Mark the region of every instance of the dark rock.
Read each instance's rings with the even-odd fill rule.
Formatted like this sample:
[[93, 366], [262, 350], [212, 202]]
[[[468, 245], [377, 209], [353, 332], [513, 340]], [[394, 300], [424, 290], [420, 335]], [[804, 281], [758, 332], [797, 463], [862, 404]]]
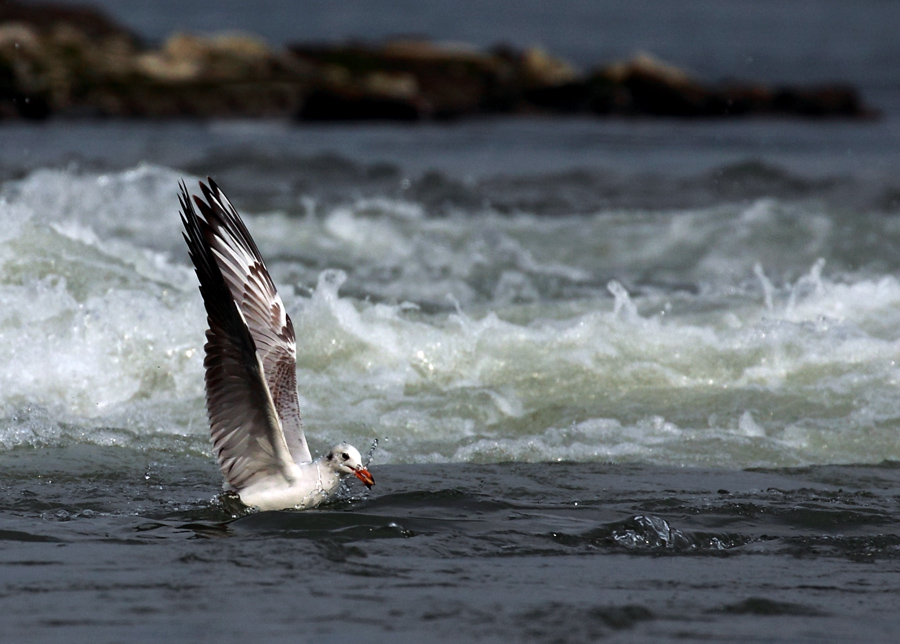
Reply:
[[46, 97], [41, 95], [26, 96], [22, 95], [13, 96], [12, 102], [16, 109], [18, 115], [25, 119], [34, 120], [43, 120], [49, 117], [51, 112], [49, 104]]
[[181, 117], [295, 117], [305, 120], [380, 120], [409, 121], [518, 113], [672, 116], [686, 118], [712, 118], [757, 115], [855, 118], [873, 116], [853, 88], [842, 86], [772, 88], [749, 84], [704, 84], [680, 69], [643, 54], [583, 76], [564, 61], [536, 48], [521, 51], [504, 45], [485, 52], [461, 45], [442, 45], [422, 40], [398, 40], [382, 44], [298, 45], [275, 51], [254, 37], [229, 35], [206, 37], [176, 34], [158, 48], [145, 48], [134, 35], [95, 10], [67, 5], [33, 4], [0, 0], [0, 118], [94, 117], [113, 116], [148, 118]]
[[38, 31], [27, 24], [0, 24], [0, 102], [12, 107], [0, 111], [1, 116], [21, 115], [32, 118], [53, 113], [72, 116], [177, 117], [257, 116], [288, 116], [299, 110], [310, 72], [289, 56], [271, 51], [262, 43], [249, 37], [229, 36], [206, 38], [178, 35], [169, 39], [159, 50], [140, 50], [118, 36], [95, 40], [68, 25], [57, 25], [47, 32]]
[[524, 91], [523, 98], [526, 102], [540, 109], [563, 113], [580, 113], [589, 111], [592, 107], [594, 98], [589, 84], [583, 81], [573, 81], [557, 85], [540, 86]]
[[757, 114], [764, 114], [770, 111], [774, 97], [774, 91], [767, 87], [731, 84], [718, 89], [721, 112], [715, 116], [739, 116]]
[[0, 23], [18, 23], [30, 26], [38, 33], [45, 34], [52, 32], [58, 25], [66, 24], [91, 39], [124, 38], [135, 46], [139, 41], [137, 35], [118, 24], [99, 10], [85, 5], [58, 4], [49, 2], [20, 2], [16, 0], [1, 0], [0, 5]]
[[413, 121], [424, 117], [423, 109], [412, 100], [367, 94], [363, 92], [318, 89], [307, 96], [298, 114], [299, 118], [306, 120], [336, 121], [374, 120]]
[[599, 72], [592, 80], [596, 86], [612, 91], [613, 102], [609, 106], [609, 111], [662, 116], [694, 116], [707, 115], [714, 111], [709, 93], [697, 82], [682, 70], [662, 62], [646, 54], [641, 54], [629, 61], [610, 66]]
[[854, 88], [840, 85], [809, 88], [783, 88], [776, 91], [772, 99], [772, 106], [774, 111], [786, 114], [810, 117], [848, 117], [871, 116], [875, 115], [869, 109], [864, 106], [858, 93]]
[[[425, 118], [448, 119], [467, 115], [500, 113], [527, 110], [529, 105], [556, 110], [559, 101], [571, 102], [570, 98], [556, 97], [554, 89], [576, 81], [577, 76], [570, 66], [538, 49], [517, 52], [508, 47], [500, 47], [491, 52], [481, 52], [465, 46], [443, 46], [423, 40], [401, 40], [375, 46], [360, 44], [338, 45], [294, 45], [288, 49], [299, 59], [321, 70], [319, 81], [309, 103], [301, 112], [300, 118], [321, 118], [318, 106], [325, 104], [331, 113], [336, 105], [356, 119], [366, 106], [374, 109], [369, 118]], [[533, 101], [526, 98], [525, 93], [532, 93]], [[565, 95], [566, 89], [556, 91]]]
[[[417, 117], [451, 118], [463, 115], [505, 111], [510, 93], [507, 88], [513, 76], [512, 66], [501, 58], [465, 48], [437, 46], [427, 41], [396, 41], [377, 47], [354, 44], [343, 46], [293, 45], [288, 50], [297, 58], [321, 70], [315, 90], [315, 103], [320, 103], [326, 95], [329, 101], [350, 107], [353, 103], [370, 105], [393, 119], [398, 112], [415, 112]], [[310, 111], [305, 109], [299, 116], [303, 117]]]
[[864, 118], [873, 116], [874, 112], [865, 106], [854, 88], [839, 85], [809, 88], [793, 87], [774, 89], [765, 85], [731, 83], [719, 85], [704, 84], [691, 77], [684, 71], [662, 62], [646, 54], [641, 54], [630, 60], [601, 69], [589, 76], [586, 83], [589, 89], [589, 109], [597, 114], [643, 115], [691, 118], [712, 118], [757, 115], [778, 115], [782, 116]]

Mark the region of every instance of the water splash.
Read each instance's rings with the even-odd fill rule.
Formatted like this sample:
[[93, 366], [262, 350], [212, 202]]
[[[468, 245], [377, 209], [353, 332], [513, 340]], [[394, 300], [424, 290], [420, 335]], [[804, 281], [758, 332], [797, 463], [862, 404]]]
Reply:
[[364, 466], [368, 468], [373, 459], [376, 450], [378, 446], [379, 441], [378, 437], [372, 440], [371, 445], [368, 450], [365, 457]]
[[631, 299], [627, 291], [622, 284], [615, 280], [611, 280], [607, 285], [609, 292], [614, 296], [615, 300], [613, 314], [617, 316], [621, 316], [627, 320], [636, 320], [639, 316], [637, 308]]

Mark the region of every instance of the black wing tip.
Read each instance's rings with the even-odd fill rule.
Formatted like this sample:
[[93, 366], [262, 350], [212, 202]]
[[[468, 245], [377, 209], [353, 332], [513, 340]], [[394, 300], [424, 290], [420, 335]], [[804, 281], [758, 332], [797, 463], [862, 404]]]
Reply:
[[211, 177], [207, 177], [208, 184], [198, 180], [201, 195], [192, 195], [193, 201], [199, 209], [204, 218], [211, 224], [218, 222], [230, 229], [236, 223], [243, 225], [240, 216], [218, 185]]
[[213, 231], [215, 235], [233, 240], [247, 251], [265, 267], [264, 261], [256, 243], [237, 210], [212, 177], [207, 176], [208, 185], [202, 181], [198, 181], [202, 195], [193, 195], [193, 200], [208, 228]]
[[[208, 206], [215, 209], [220, 209], [227, 212], [230, 207], [233, 211], [234, 208], [217, 183], [211, 176], [207, 176], [205, 184], [202, 180], [198, 181], [201, 192], [206, 200]], [[195, 200], [199, 198], [195, 196]], [[238, 213], [234, 212], [235, 216]]]
[[[180, 193], [178, 198], [183, 210], [187, 210], [193, 206], [192, 201], [199, 206], [204, 206], [209, 207], [214, 205], [211, 202], [211, 198], [218, 201], [220, 197], [224, 197], [224, 193], [212, 177], [207, 176], [205, 184], [202, 179], [197, 181], [201, 192], [208, 203], [204, 203], [200, 196], [195, 194], [193, 196], [188, 189], [184, 177], [178, 183]], [[200, 211], [203, 212], [203, 207]]]

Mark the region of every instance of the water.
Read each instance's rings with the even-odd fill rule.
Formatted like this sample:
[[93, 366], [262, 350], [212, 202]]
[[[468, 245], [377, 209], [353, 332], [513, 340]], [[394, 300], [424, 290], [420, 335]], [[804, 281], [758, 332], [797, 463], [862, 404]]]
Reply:
[[[824, 641], [863, 634], [871, 641], [891, 641], [897, 576], [898, 371], [900, 326], [896, 206], [889, 174], [804, 168], [797, 173], [762, 157], [719, 166], [697, 145], [696, 172], [597, 168], [494, 173], [465, 164], [472, 147], [440, 157], [436, 149], [452, 135], [428, 129], [291, 130], [277, 124], [50, 125], [48, 130], [8, 126], [5, 136], [29, 138], [32, 154], [3, 181], [0, 286], [3, 593], [6, 641], [132, 641], [320, 638], [329, 642], [351, 633], [410, 642], [426, 635], [443, 639], [582, 641], [600, 638]], [[209, 455], [202, 397], [203, 311], [179, 233], [176, 182], [207, 165], [231, 193], [267, 259], [296, 326], [302, 410], [314, 453], [346, 438], [366, 450], [375, 440], [372, 493], [352, 484], [337, 503], [316, 512], [246, 515], [215, 497], [220, 477]], [[395, 138], [400, 149], [418, 146], [419, 159], [374, 161], [352, 151], [349, 141]], [[497, 144], [494, 155], [516, 157], [525, 123], [470, 126]], [[168, 150], [162, 166], [94, 146], [97, 132], [113, 132], [134, 157], [153, 158], [152, 148]], [[248, 132], [264, 143], [288, 136], [310, 141], [310, 149], [246, 148]], [[330, 132], [344, 147], [326, 155], [315, 147]], [[580, 122], [540, 125], [560, 133], [592, 126]], [[657, 138], [681, 126], [639, 124]], [[596, 125], [600, 137], [628, 125]], [[677, 145], [690, 149], [691, 125]], [[67, 139], [68, 151], [43, 143]], [[431, 153], [435, 169], [418, 168]]]
[[[884, 5], [865, 1], [852, 17], [829, 3], [777, 56], [796, 62], [830, 25], [860, 23], [853, 56], [822, 53], [855, 69], [886, 118], [864, 123], [769, 121], [718, 123], [520, 119], [435, 125], [294, 126], [277, 122], [3, 124], [0, 175], [0, 597], [3, 642], [322, 641], [669, 641], [895, 641], [898, 574], [900, 378], [900, 134], [895, 65], [863, 70], [863, 53], [890, 58], [894, 43], [864, 19]], [[247, 514], [217, 495], [221, 478], [209, 454], [202, 381], [203, 309], [180, 233], [176, 185], [212, 174], [243, 213], [279, 287], [297, 332], [301, 406], [313, 453], [345, 438], [372, 455], [373, 491], [352, 482], [334, 504], [312, 512]], [[768, 23], [746, 3], [733, 2], [697, 29], [744, 16], [751, 35]], [[703, 61], [699, 39], [672, 37], [676, 52]], [[814, 79], [817, 72], [797, 62], [791, 73]], [[730, 56], [763, 56], [740, 45]]]
[[[458, 641], [461, 636], [482, 641], [711, 640], [718, 641], [843, 641], [863, 631], [871, 641], [892, 641], [900, 538], [889, 529], [897, 519], [897, 467], [813, 467], [799, 470], [719, 471], [598, 464], [412, 465], [378, 468], [379, 491], [367, 500], [356, 499], [322, 510], [299, 513], [263, 513], [224, 523], [228, 515], [205, 498], [214, 466], [163, 452], [144, 452], [143, 459], [115, 448], [79, 447], [73, 450], [17, 451], [3, 455], [7, 497], [3, 536], [5, 641], [51, 641], [63, 634], [72, 641], [242, 641], [250, 635], [275, 641], [344, 641], [348, 633], [380, 641]], [[86, 462], [109, 468], [101, 478]]]
[[[302, 404], [313, 444], [320, 448], [347, 437], [362, 445], [379, 438], [378, 462], [612, 461], [726, 467], [775, 467], [833, 463], [875, 463], [900, 457], [895, 396], [900, 309], [895, 250], [900, 232], [891, 211], [862, 209], [810, 198], [753, 197], [686, 208], [602, 207], [603, 174], [581, 176], [583, 196], [569, 193], [555, 175], [526, 181], [507, 177], [468, 185], [434, 170], [410, 181], [398, 167], [313, 156], [296, 169], [295, 185], [266, 172], [271, 204], [249, 194], [248, 222], [272, 269], [297, 331]], [[11, 424], [0, 439], [7, 448], [85, 443], [133, 448], [170, 447], [205, 455], [207, 438], [202, 416], [202, 343], [205, 318], [182, 247], [175, 195], [183, 171], [147, 164], [114, 172], [42, 168], [3, 185], [7, 226], [3, 238], [3, 410]], [[787, 184], [805, 181], [749, 162], [723, 172]], [[239, 190], [264, 171], [243, 160], [218, 172]], [[304, 188], [333, 165], [352, 178], [333, 179], [320, 195]], [[687, 178], [682, 189], [688, 199], [699, 179]]]

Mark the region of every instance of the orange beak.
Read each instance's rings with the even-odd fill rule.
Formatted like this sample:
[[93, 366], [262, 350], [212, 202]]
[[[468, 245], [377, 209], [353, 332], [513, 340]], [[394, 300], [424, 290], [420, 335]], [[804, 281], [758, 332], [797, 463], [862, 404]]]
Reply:
[[367, 488], [371, 488], [375, 484], [374, 479], [369, 471], [365, 468], [361, 466], [354, 471], [355, 476], [364, 484], [365, 484]]

